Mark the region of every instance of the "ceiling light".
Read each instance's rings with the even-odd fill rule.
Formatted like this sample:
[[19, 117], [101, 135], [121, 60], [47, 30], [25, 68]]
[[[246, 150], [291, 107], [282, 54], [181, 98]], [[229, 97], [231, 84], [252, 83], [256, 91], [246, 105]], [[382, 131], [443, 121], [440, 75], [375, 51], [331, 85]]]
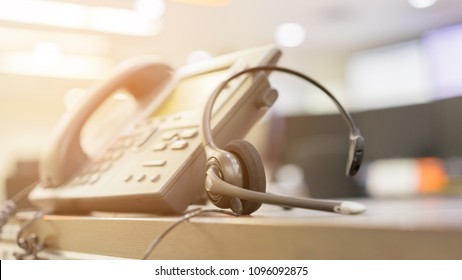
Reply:
[[19, 28], [0, 27], [0, 52], [6, 51], [23, 50], [33, 50], [45, 42], [51, 42], [59, 49], [60, 53], [69, 53], [87, 55], [96, 55], [107, 56], [108, 52], [110, 52], [110, 43], [106, 37], [98, 34], [89, 34], [70, 32], [60, 32], [49, 30], [43, 30]]
[[229, 4], [230, 0], [171, 0], [173, 1], [186, 4], [201, 6], [212, 7], [220, 7], [225, 6]]
[[88, 28], [93, 30], [111, 33], [116, 33], [129, 35], [150, 36], [159, 33], [161, 29], [161, 25], [159, 21], [155, 21], [150, 19], [148, 20], [144, 17], [139, 15], [139, 13], [131, 10], [100, 7], [95, 7], [90, 9], [89, 17]]
[[409, 4], [415, 8], [417, 8], [421, 9], [430, 7], [434, 5], [437, 1], [438, 0], [408, 0]]
[[166, 8], [164, 0], [135, 0], [134, 3], [133, 7], [135, 11], [136, 11], [141, 15], [149, 19], [157, 19], [163, 16], [165, 12]]
[[[103, 74], [113, 67], [113, 63], [110, 59], [101, 56], [79, 55], [63, 54], [59, 50], [57, 54], [49, 45], [44, 47], [37, 47], [34, 52], [26, 51], [8, 51], [0, 52], [0, 73], [7, 73], [21, 75], [27, 75], [45, 77], [56, 77], [63, 78], [93, 80], [101, 78]], [[52, 62], [50, 64], [50, 56]], [[46, 63], [45, 68], [43, 63]]]
[[25, 23], [64, 27], [69, 28], [84, 28], [84, 23], [81, 19], [85, 17], [86, 11], [85, 6], [68, 3], [59, 3], [48, 1], [14, 0], [16, 1], [2, 1], [2, 7], [0, 10], [0, 19], [2, 20]]
[[291, 23], [286, 23], [279, 25], [276, 29], [274, 33], [274, 38], [276, 42], [280, 45], [284, 47], [295, 47], [301, 45], [305, 39], [305, 31], [303, 27], [299, 24], [290, 22]]
[[[36, 25], [53, 26], [64, 28], [91, 30], [120, 34], [144, 36], [151, 36], [157, 34], [160, 29], [160, 23], [156, 17], [162, 16], [165, 10], [151, 10], [157, 7], [162, 7], [161, 0], [151, 1], [150, 8], [142, 9], [150, 13], [148, 17], [144, 16], [140, 16], [140, 12], [131, 9], [111, 8], [107, 7], [89, 6], [79, 4], [51, 1], [14, 0], [14, 1], [1, 0], [0, 21], [4, 21], [17, 22]], [[143, 4], [142, 7], [147, 7], [147, 4]]]
[[56, 44], [49, 42], [40, 42], [34, 49], [33, 54], [34, 58], [39, 64], [44, 65], [50, 65], [56, 62], [58, 59], [61, 53], [60, 49]]

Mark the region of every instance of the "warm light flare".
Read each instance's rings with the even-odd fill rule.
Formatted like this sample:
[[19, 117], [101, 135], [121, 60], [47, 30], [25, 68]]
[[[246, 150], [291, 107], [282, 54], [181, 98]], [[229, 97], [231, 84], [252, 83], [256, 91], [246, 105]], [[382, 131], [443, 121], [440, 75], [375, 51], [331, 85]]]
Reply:
[[434, 5], [437, 1], [438, 0], [408, 0], [409, 4], [413, 7], [415, 8], [422, 9], [430, 7]]
[[212, 56], [209, 52], [202, 50], [198, 50], [190, 53], [189, 54], [187, 57], [187, 64], [192, 64], [201, 62], [209, 59], [213, 57]]
[[210, 7], [218, 7], [225, 6], [229, 4], [230, 0], [173, 0], [171, 1], [187, 4], [203, 6]]
[[296, 47], [302, 44], [305, 39], [305, 29], [301, 25], [297, 23], [289, 22], [290, 23], [285, 23], [278, 26], [275, 31], [274, 36], [276, 42], [280, 45], [284, 47]]
[[[47, 77], [53, 77], [77, 79], [85, 79], [94, 80], [99, 78], [111, 68], [113, 63], [110, 59], [104, 57], [98, 56], [79, 55], [61, 54], [54, 57], [51, 61], [45, 58], [50, 54], [44, 55], [45, 59], [40, 55], [38, 61], [36, 53], [20, 51], [9, 51], [7, 52], [0, 52], [0, 73], [8, 73], [20, 75], [25, 75]], [[44, 59], [42, 62], [39, 60]], [[42, 64], [45, 63], [46, 67]]]
[[33, 55], [35, 59], [39, 64], [44, 65], [50, 65], [54, 63], [58, 60], [61, 53], [60, 49], [56, 44], [49, 42], [40, 42], [35, 48], [33, 52]]
[[[160, 17], [164, 14], [165, 10], [161, 4], [150, 5], [149, 16], [145, 16], [145, 11], [141, 12], [137, 10], [91, 6], [87, 6], [79, 4], [50, 1], [14, 0], [0, 0], [0, 20], [7, 21], [38, 25], [53, 26], [65, 28], [90, 30], [121, 34], [141, 36], [151, 36], [156, 34], [160, 31], [159, 22]], [[157, 3], [164, 2], [163, 1], [151, 1]]]

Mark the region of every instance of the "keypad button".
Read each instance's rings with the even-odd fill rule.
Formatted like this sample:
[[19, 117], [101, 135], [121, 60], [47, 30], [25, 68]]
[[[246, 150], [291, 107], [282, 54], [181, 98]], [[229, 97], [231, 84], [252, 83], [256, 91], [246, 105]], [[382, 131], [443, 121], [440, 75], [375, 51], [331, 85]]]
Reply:
[[192, 138], [198, 135], [198, 130], [196, 129], [185, 129], [181, 131], [180, 130], [179, 135], [180, 137], [186, 139]]
[[165, 160], [159, 159], [161, 160], [152, 160], [144, 163], [143, 166], [146, 167], [160, 167], [166, 165], [167, 161]]
[[174, 138], [176, 135], [177, 137], [177, 132], [175, 131], [167, 131], [169, 132], [164, 132], [161, 136], [162, 140], [170, 140]]
[[137, 181], [140, 182], [144, 181], [146, 179], [146, 175], [145, 174], [141, 174], [143, 175], [138, 176]]
[[170, 145], [170, 148], [173, 150], [182, 150], [186, 148], [187, 148], [188, 144], [189, 143], [185, 140], [182, 139], [178, 140], [174, 142]]
[[160, 174], [155, 174], [157, 175], [152, 176], [150, 180], [150, 181], [154, 183], [155, 182], [159, 181], [161, 177]]
[[162, 151], [166, 149], [167, 147], [167, 143], [163, 142], [160, 142], [156, 144], [152, 147], [153, 152], [154, 151]]
[[133, 179], [133, 175], [131, 174], [127, 176], [126, 176], [124, 180], [126, 182], [128, 182], [132, 180]]
[[180, 114], [176, 114], [172, 116], [172, 120], [173, 120], [177, 121], [182, 119], [183, 116]]

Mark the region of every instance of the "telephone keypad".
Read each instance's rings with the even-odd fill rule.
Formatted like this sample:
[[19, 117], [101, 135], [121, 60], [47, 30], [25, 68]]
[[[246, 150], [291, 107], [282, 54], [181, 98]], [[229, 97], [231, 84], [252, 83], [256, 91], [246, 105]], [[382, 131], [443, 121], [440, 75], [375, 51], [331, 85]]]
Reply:
[[[166, 151], [178, 151], [187, 149], [190, 145], [191, 140], [197, 137], [199, 132], [197, 126], [180, 126], [176, 129], [171, 127], [170, 123], [166, 126], [162, 125], [168, 122], [173, 122], [180, 121], [183, 119], [181, 115], [176, 115], [172, 116], [167, 116], [152, 120], [150, 122], [156, 125], [147, 125], [143, 127], [145, 131], [149, 131], [152, 133], [141, 133], [136, 135], [142, 135], [141, 137], [135, 138], [135, 143], [141, 143], [146, 144], [151, 141], [154, 143], [150, 145], [150, 150], [154, 152], [157, 156], [146, 161], [141, 164], [142, 167], [147, 168], [143, 174], [126, 174], [121, 177], [122, 181], [129, 184], [150, 182], [151, 183], [156, 183], [160, 181], [162, 177], [161, 175], [168, 162], [170, 156]], [[157, 169], [159, 173], [156, 174], [150, 173]], [[134, 151], [140, 151], [139, 149]]]
[[77, 186], [79, 185], [94, 184], [99, 181], [103, 173], [107, 171], [112, 167], [115, 162], [121, 158], [126, 150], [132, 146], [135, 140], [133, 136], [127, 136], [119, 139], [100, 157], [81, 171], [81, 175], [76, 177], [72, 182], [71, 185]]
[[[198, 128], [194, 127], [166, 130], [159, 132], [159, 121], [151, 121], [144, 128], [145, 133], [134, 133], [119, 139], [100, 157], [94, 162], [85, 168], [82, 172], [72, 183], [72, 185], [79, 185], [94, 184], [99, 181], [103, 174], [111, 168], [124, 154], [134, 144], [139, 148], [150, 141], [154, 138], [161, 140], [151, 146], [151, 151], [158, 152], [162, 155], [162, 152], [168, 149], [174, 151], [184, 150], [188, 148], [190, 141], [198, 136]], [[161, 178], [161, 174], [150, 175], [148, 173], [144, 174], [129, 174], [121, 179], [126, 183], [133, 182], [142, 183], [148, 181], [152, 183], [158, 182]], [[160, 158], [149, 160], [142, 164], [143, 167], [152, 168], [163, 168], [167, 163], [166, 158]], [[182, 118], [175, 116], [175, 118], [171, 117], [170, 120], [178, 120]]]
[[[151, 150], [161, 154], [168, 149], [174, 151], [184, 150], [188, 148], [190, 141], [198, 136], [198, 127], [186, 127], [175, 129], [161, 130], [159, 133], [159, 123], [163, 122], [159, 119], [151, 119], [138, 128], [136, 132], [118, 139], [105, 153], [94, 162], [88, 166], [82, 171], [82, 175], [78, 176], [73, 182], [73, 185], [77, 185], [94, 184], [99, 181], [103, 174], [111, 168], [123, 155], [127, 150], [135, 144], [136, 148], [132, 151], [138, 151], [144, 145], [156, 137], [159, 141], [152, 145]], [[147, 173], [145, 174], [129, 174], [121, 179], [126, 183], [133, 182], [142, 183], [147, 181], [155, 183], [161, 180], [161, 173], [151, 175]], [[160, 158], [149, 160], [143, 163], [142, 166], [148, 168], [163, 168], [167, 163], [167, 158]], [[182, 115], [175, 115], [173, 116], [168, 116], [164, 123], [168, 121], [181, 121]]]

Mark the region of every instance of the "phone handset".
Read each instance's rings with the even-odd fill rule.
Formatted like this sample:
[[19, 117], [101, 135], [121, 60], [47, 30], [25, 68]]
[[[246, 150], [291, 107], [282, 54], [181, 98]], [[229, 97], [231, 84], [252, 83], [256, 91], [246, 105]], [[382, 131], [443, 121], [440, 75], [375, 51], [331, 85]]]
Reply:
[[93, 88], [78, 103], [68, 110], [60, 120], [57, 126], [53, 132], [52, 139], [45, 148], [40, 161], [40, 176], [43, 186], [48, 187], [55, 187], [60, 185], [73, 176], [76, 171], [90, 158], [84, 151], [81, 144], [80, 136], [82, 129], [89, 118], [103, 102], [117, 90], [124, 89], [130, 93], [140, 108], [148, 106], [154, 98], [156, 94], [156, 88], [165, 85], [172, 75], [172, 69], [168, 66], [155, 59], [147, 58], [137, 59], [123, 64], [109, 79]]

